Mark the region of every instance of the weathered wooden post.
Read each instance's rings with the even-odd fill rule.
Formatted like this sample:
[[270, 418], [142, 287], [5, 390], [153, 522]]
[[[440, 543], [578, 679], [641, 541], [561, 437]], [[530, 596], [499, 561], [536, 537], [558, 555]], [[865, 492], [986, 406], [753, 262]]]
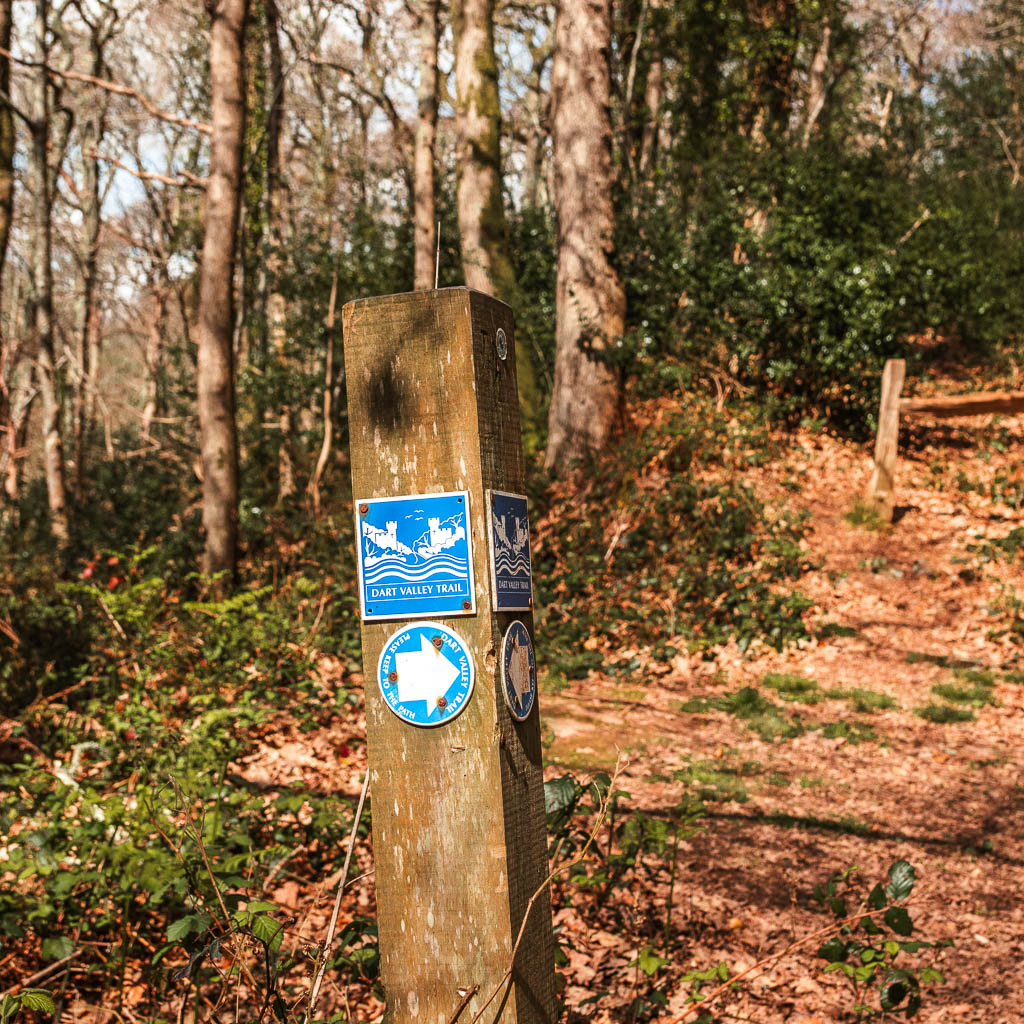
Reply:
[[482, 1022], [552, 1022], [556, 1018], [550, 904], [543, 895], [531, 909], [513, 967], [512, 954], [528, 902], [547, 877], [541, 747], [533, 650], [532, 589], [512, 314], [506, 305], [465, 287], [355, 300], [342, 310], [358, 552], [365, 690], [379, 931], [388, 1024], [470, 1022], [511, 968], [511, 980], [481, 1016]]
[[874, 457], [874, 468], [866, 496], [866, 500], [880, 518], [886, 522], [891, 521], [895, 502], [895, 473], [897, 454], [900, 411], [900, 396], [905, 376], [905, 359], [888, 359], [883, 370], [879, 418]]

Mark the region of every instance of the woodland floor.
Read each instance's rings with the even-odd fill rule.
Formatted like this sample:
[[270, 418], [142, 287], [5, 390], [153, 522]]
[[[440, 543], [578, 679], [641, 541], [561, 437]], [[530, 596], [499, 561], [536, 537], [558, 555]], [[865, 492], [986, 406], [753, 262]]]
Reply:
[[[922, 953], [947, 979], [925, 990], [922, 1024], [1021, 1024], [1024, 1020], [1024, 902], [1020, 897], [1024, 831], [1024, 793], [1018, 760], [1024, 736], [1024, 679], [1020, 648], [995, 628], [991, 611], [1009, 586], [1024, 595], [1021, 557], [985, 559], [968, 549], [1020, 525], [1020, 512], [991, 500], [991, 484], [1024, 460], [1024, 418], [921, 425], [902, 438], [896, 523], [884, 532], [854, 527], [844, 517], [867, 482], [868, 447], [805, 431], [787, 440], [784, 455], [748, 476], [764, 498], [780, 498], [811, 513], [807, 543], [817, 567], [794, 584], [815, 601], [815, 637], [780, 654], [765, 648], [742, 653], [731, 644], [703, 655], [678, 655], [670, 666], [652, 664], [629, 677], [595, 674], [560, 689], [542, 679], [541, 707], [547, 777], [612, 770], [620, 753], [629, 760], [617, 782], [632, 809], [669, 819], [686, 795], [700, 794], [707, 810], [702, 831], [679, 842], [669, 962], [649, 979], [630, 963], [664, 932], [668, 886], [667, 856], [606, 898], [561, 881], [554, 890], [568, 1020], [631, 1024], [634, 1000], [655, 986], [669, 1001], [641, 1018], [667, 1022], [685, 1011], [690, 987], [680, 976], [725, 962], [735, 974], [829, 923], [808, 906], [813, 886], [850, 867], [870, 887], [901, 857], [917, 870], [915, 937], [954, 944]], [[252, 783], [273, 787], [295, 782], [317, 790], [357, 796], [365, 767], [361, 715], [347, 716], [308, 734], [283, 717], [237, 770]], [[841, 976], [824, 972], [813, 942], [760, 971], [716, 1006], [723, 1018], [769, 1024], [838, 1024], [852, 1020], [852, 999]], [[298, 948], [311, 947], [325, 935], [337, 878], [311, 888], [289, 865], [267, 887], [267, 896], [292, 914], [288, 930]], [[749, 685], [804, 725], [795, 738], [768, 740], [726, 711], [682, 709], [690, 701], [724, 696]], [[938, 724], [914, 712], [939, 700], [931, 691], [938, 684], [964, 684], [963, 669], [996, 673], [972, 721]], [[384, 1007], [364, 984], [343, 989], [328, 977], [321, 1010], [349, 1010], [352, 1020], [378, 1020]], [[374, 912], [371, 850], [360, 841], [341, 923]], [[786, 672], [817, 681], [817, 703], [787, 702], [763, 682], [767, 674]], [[892, 707], [857, 711], [834, 691], [858, 688], [891, 698]], [[67, 1007], [73, 1020], [107, 1020], [82, 1003]], [[340, 664], [325, 658], [325, 683], [340, 679]], [[124, 1006], [131, 1007], [133, 976], [128, 972]]]
[[[953, 485], [959, 470], [973, 481], [990, 480], [1024, 457], [1024, 417], [1003, 421], [1012, 440], [998, 453], [977, 438], [985, 420], [916, 428], [910, 447], [900, 452], [896, 524], [886, 533], [854, 528], [844, 518], [868, 478], [867, 450], [823, 436], [802, 436], [786, 460], [760, 472], [759, 490], [780, 493], [782, 477], [794, 474], [801, 487], [788, 501], [813, 515], [808, 544], [820, 567], [797, 584], [817, 605], [822, 620], [849, 628], [855, 635], [813, 640], [780, 654], [772, 651], [752, 657], [726, 647], [710, 661], [678, 657], [667, 675], [638, 677], [633, 685], [596, 675], [542, 699], [548, 771], [610, 769], [621, 749], [630, 761], [619, 782], [639, 808], [653, 813], [678, 805], [684, 783], [672, 779], [698, 765], [726, 797], [709, 803], [704, 832], [681, 843], [673, 913], [683, 952], [667, 970], [679, 974], [725, 962], [736, 972], [822, 926], [824, 919], [806, 909], [811, 888], [834, 872], [853, 866], [873, 885], [895, 859], [907, 859], [917, 868], [915, 923], [921, 937], [955, 943], [930, 953], [947, 982], [927, 989], [919, 1020], [925, 1023], [1017, 1024], [1024, 1020], [1024, 906], [1020, 894], [1024, 831], [1024, 789], [1019, 760], [1024, 730], [1024, 693], [1018, 651], [1008, 639], [992, 639], [988, 610], [1007, 584], [1024, 589], [1020, 563], [994, 562], [980, 568], [967, 546], [986, 536], [1001, 537], [1021, 522], [1020, 513]], [[727, 712], [681, 713], [685, 701], [733, 692], [781, 671], [815, 679], [822, 688], [865, 688], [894, 697], [894, 708], [860, 715], [838, 699], [788, 707], [815, 724], [848, 720], [869, 725], [878, 739], [855, 743], [812, 730], [787, 741], [766, 742]], [[766, 1023], [823, 1024], [848, 1020], [852, 1000], [841, 976], [824, 973], [814, 945], [779, 962], [721, 1005], [737, 1019]], [[572, 1008], [600, 990], [611, 994], [581, 1009], [579, 1019], [622, 1021], [638, 972], [624, 968], [641, 943], [595, 931], [569, 908], [556, 915], [573, 947], [566, 1002]], [[935, 701], [931, 687], [955, 681], [951, 668], [920, 658], [922, 654], [1005, 673], [994, 685], [995, 705], [975, 709], [976, 721], [950, 724], [927, 722], [913, 711]], [[672, 1017], [686, 1008], [687, 985], [663, 985]], [[662, 917], [667, 886], [653, 898]]]

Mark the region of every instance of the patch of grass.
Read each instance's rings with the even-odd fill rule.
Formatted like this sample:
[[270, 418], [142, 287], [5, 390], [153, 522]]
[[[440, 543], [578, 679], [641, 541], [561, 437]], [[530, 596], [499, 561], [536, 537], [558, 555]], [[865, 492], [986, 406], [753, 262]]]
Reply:
[[837, 622], [828, 622], [821, 625], [817, 628], [817, 636], [822, 639], [835, 638], [847, 638], [859, 636], [859, 632], [856, 628], [844, 625]]
[[856, 688], [834, 688], [826, 692], [829, 698], [845, 701], [858, 713], [872, 713], [897, 707], [897, 701], [889, 694], [864, 688], [854, 687]]
[[732, 715], [743, 721], [764, 740], [769, 741], [792, 738], [805, 732], [806, 728], [798, 716], [787, 716], [783, 709], [769, 701], [754, 688], [745, 687], [738, 691], [716, 698], [695, 698], [680, 705], [683, 712], [697, 712], [709, 710], [720, 710]]
[[965, 682], [984, 687], [993, 687], [996, 681], [996, 675], [993, 671], [962, 668], [954, 668], [954, 675]]
[[982, 562], [997, 560], [1007, 561], [1011, 562], [1024, 556], [1024, 527], [1017, 527], [1012, 530], [1004, 537], [997, 539], [987, 539], [978, 544], [967, 545], [967, 551], [977, 555]]
[[885, 532], [891, 529], [891, 523], [887, 522], [877, 511], [874, 507], [859, 498], [844, 515], [846, 522], [855, 527], [873, 532]]
[[709, 802], [733, 801], [739, 803], [747, 802], [748, 792], [745, 784], [737, 771], [719, 766], [707, 761], [698, 761], [687, 768], [675, 772], [675, 777], [693, 789], [701, 800]]
[[760, 820], [778, 827], [812, 831], [823, 831], [828, 833], [865, 836], [869, 836], [874, 833], [870, 824], [852, 816], [844, 816], [838, 819], [821, 818], [814, 816], [801, 817], [790, 814], [777, 813], [765, 815]]
[[783, 700], [807, 704], [816, 704], [823, 700], [818, 681], [796, 674], [788, 673], [769, 673], [761, 680], [765, 686], [776, 691]]
[[609, 695], [613, 700], [628, 703], [634, 703], [643, 702], [647, 696], [647, 691], [642, 688], [618, 687], [608, 691]]
[[765, 781], [766, 785], [778, 787], [787, 787], [791, 784], [788, 777], [779, 771], [773, 770]]
[[971, 721], [975, 720], [975, 714], [971, 711], [966, 709], [947, 705], [930, 704], [923, 707], [916, 709], [915, 713], [920, 717], [928, 721], [940, 724], [947, 724]]
[[994, 705], [995, 701], [989, 688], [984, 686], [966, 687], [953, 684], [938, 684], [932, 687], [932, 692], [937, 696], [950, 703], [975, 707], [981, 707], [989, 704]]
[[823, 736], [828, 739], [841, 738], [854, 745], [867, 741], [875, 741], [878, 737], [876, 732], [867, 723], [840, 721], [825, 725], [822, 730]]
[[568, 688], [569, 684], [569, 679], [560, 671], [549, 671], [540, 674], [539, 685], [541, 692], [552, 694], [557, 694]]
[[801, 776], [798, 781], [801, 788], [806, 789], [815, 789], [824, 787], [827, 783], [823, 778], [816, 776]]
[[909, 651], [905, 656], [905, 660], [908, 664], [925, 663], [933, 664], [943, 668], [964, 669], [976, 668], [980, 664], [974, 661], [958, 659], [952, 659], [943, 655], [935, 655], [924, 652]]
[[1024, 672], [1017, 671], [1003, 672], [1003, 682], [1010, 684], [1024, 684]]

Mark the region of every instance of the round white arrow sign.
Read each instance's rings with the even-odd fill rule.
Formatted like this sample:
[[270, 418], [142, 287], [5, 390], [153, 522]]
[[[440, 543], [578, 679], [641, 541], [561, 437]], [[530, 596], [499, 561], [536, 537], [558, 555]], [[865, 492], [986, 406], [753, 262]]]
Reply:
[[437, 622], [423, 622], [409, 625], [393, 633], [382, 650], [378, 664], [378, 681], [386, 704], [393, 713], [410, 724], [422, 727], [438, 726], [454, 718], [467, 704], [474, 685], [474, 666], [466, 644], [456, 632]]

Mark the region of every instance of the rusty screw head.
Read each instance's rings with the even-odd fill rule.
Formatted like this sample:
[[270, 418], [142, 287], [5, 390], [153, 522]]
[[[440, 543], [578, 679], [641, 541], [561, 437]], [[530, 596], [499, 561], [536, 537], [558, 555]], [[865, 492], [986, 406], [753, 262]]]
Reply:
[[444, 696], [437, 698], [437, 704], [438, 708], [442, 710], [446, 708], [448, 702]]
[[368, 513], [369, 507], [367, 503], [360, 503], [358, 508], [359, 513], [364, 515]]
[[398, 672], [393, 670], [389, 672], [388, 677], [389, 682], [393, 683], [398, 680]]
[[443, 637], [439, 635], [433, 637], [432, 642], [435, 647], [440, 650], [443, 644]]
[[472, 602], [468, 600], [464, 600], [462, 603], [462, 607], [464, 611], [472, 611]]

